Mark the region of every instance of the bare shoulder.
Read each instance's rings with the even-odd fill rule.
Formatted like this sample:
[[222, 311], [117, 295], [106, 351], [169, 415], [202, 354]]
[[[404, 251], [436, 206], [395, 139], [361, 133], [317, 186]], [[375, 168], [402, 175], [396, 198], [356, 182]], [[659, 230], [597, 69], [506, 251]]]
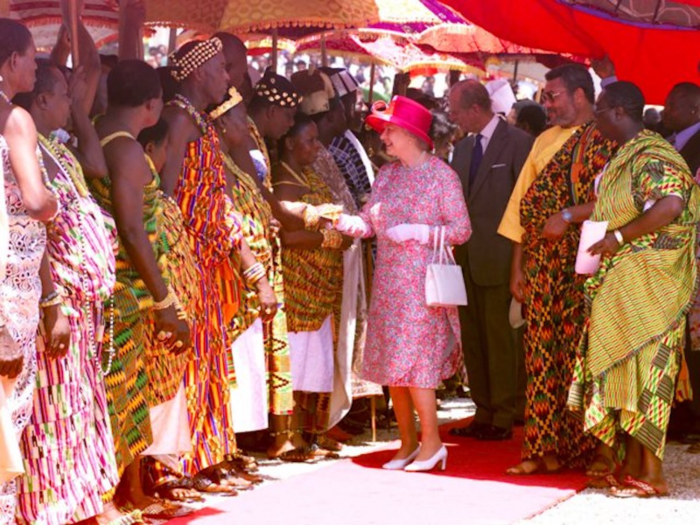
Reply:
[[163, 109], [162, 118], [168, 123], [170, 140], [183, 140], [187, 142], [193, 141], [200, 137], [201, 133], [191, 116], [183, 109], [177, 106], [169, 105]]
[[5, 113], [4, 124], [2, 133], [9, 141], [13, 138], [36, 138], [37, 131], [33, 120], [30, 114], [22, 108], [14, 105], [10, 110]]

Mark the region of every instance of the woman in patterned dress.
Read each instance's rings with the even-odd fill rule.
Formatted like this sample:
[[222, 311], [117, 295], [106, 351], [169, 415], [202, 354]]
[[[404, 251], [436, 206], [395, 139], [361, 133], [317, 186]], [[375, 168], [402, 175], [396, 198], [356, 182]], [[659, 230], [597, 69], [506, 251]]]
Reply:
[[[437, 227], [445, 227], [445, 240], [452, 245], [465, 243], [471, 235], [471, 226], [460, 182], [456, 173], [440, 160], [428, 154], [431, 143], [428, 132], [432, 116], [425, 108], [406, 98], [397, 96], [385, 112], [374, 109], [366, 122], [380, 132], [388, 154], [399, 159], [382, 167], [377, 177], [371, 197], [357, 217], [342, 215], [336, 225], [338, 230], [357, 237], [377, 236], [377, 255], [362, 375], [364, 379], [389, 386], [401, 436], [401, 447], [392, 461], [383, 466], [388, 469], [428, 470], [441, 462], [444, 469], [447, 453], [438, 434], [435, 391], [440, 381], [453, 375], [460, 363], [460, 332], [457, 307], [428, 307], [425, 298], [425, 276], [432, 254], [432, 241]], [[413, 416], [414, 406], [421, 420], [422, 442], [419, 447]]]
[[[17, 97], [17, 102], [30, 112], [37, 127], [45, 170], [60, 201], [60, 212], [47, 229], [47, 250], [50, 266], [49, 277], [55, 284], [57, 294], [51, 307], [43, 307], [44, 317], [43, 329], [38, 342], [36, 393], [33, 414], [21, 440], [26, 473], [20, 480], [19, 513], [25, 523], [60, 524], [77, 523], [103, 513], [103, 498], [118, 482], [113, 440], [108, 418], [106, 396], [100, 363], [104, 322], [103, 302], [109, 298], [114, 284], [115, 261], [112, 246], [115, 225], [109, 217], [109, 232], [103, 214], [89, 194], [81, 165], [68, 148], [49, 137], [51, 131], [65, 127], [70, 113], [79, 141], [81, 159], [87, 159], [93, 175], [105, 174], [106, 168], [97, 136], [87, 115], [92, 101], [86, 100], [89, 87], [82, 72], [72, 74], [70, 88], [62, 72], [47, 61], [39, 61], [35, 90]], [[71, 340], [66, 348], [56, 348], [53, 342], [66, 327]], [[58, 322], [52, 323], [52, 307], [60, 314]], [[59, 389], [64, 395], [55, 396]]]
[[[35, 47], [30, 33], [24, 26], [8, 19], [0, 19], [0, 161], [2, 165], [0, 172], [4, 175], [2, 205], [7, 221], [0, 225], [4, 268], [0, 268], [0, 380], [6, 396], [12, 429], [3, 429], [3, 435], [15, 435], [18, 440], [31, 415], [35, 385], [36, 363], [36, 335], [39, 322], [39, 304], [42, 288], [39, 272], [46, 244], [46, 231], [43, 222], [49, 222], [57, 212], [57, 201], [44, 185], [38, 158], [36, 129], [29, 114], [24, 110], [13, 105], [10, 101], [19, 92], [32, 91], [35, 81]], [[0, 524], [14, 523], [17, 487], [13, 473], [0, 473]]]
[[[309, 444], [316, 444], [317, 437], [327, 431], [331, 416], [330, 407], [331, 393], [343, 383], [335, 381], [335, 347], [338, 331], [343, 288], [343, 251], [352, 245], [353, 238], [322, 228], [317, 224], [314, 228], [289, 232], [282, 229], [282, 258], [285, 287], [285, 308], [287, 315], [292, 363], [292, 376], [295, 395], [295, 446], [302, 448]], [[333, 202], [333, 194], [322, 178], [313, 168], [320, 146], [317, 127], [311, 117], [298, 113], [293, 126], [281, 142], [281, 161], [273, 170], [273, 182], [276, 196], [283, 201], [302, 202], [315, 206]]]

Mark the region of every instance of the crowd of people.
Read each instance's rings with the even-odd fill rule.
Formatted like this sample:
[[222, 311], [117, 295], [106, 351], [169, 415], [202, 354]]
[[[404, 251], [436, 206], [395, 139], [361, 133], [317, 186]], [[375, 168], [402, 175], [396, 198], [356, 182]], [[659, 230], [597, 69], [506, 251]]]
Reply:
[[[514, 424], [524, 424], [522, 459], [508, 474], [554, 473], [564, 468], [585, 468], [593, 483], [622, 498], [667, 494], [661, 463], [669, 430], [700, 444], [700, 365], [700, 300], [696, 290], [700, 178], [700, 86], [683, 82], [668, 94], [662, 122], [670, 137], [645, 128], [645, 101], [639, 86], [617, 79], [609, 61], [593, 64], [605, 81], [597, 100], [590, 72], [579, 63], [551, 69], [539, 104], [516, 104], [510, 114], [497, 112], [488, 89], [475, 79], [454, 83], [442, 105], [413, 92], [373, 106], [363, 119], [356, 79], [345, 69], [305, 67], [287, 78], [269, 70], [252, 85], [244, 42], [227, 32], [184, 44], [157, 70], [136, 53], [106, 65], [82, 24], [75, 35], [81, 65], [70, 70], [60, 52], [39, 59], [29, 30], [16, 21], [0, 18], [0, 140], [1, 162], [0, 254], [0, 524], [136, 523], [146, 518], [169, 519], [192, 511], [186, 504], [210, 493], [233, 495], [262, 482], [255, 459], [241, 451], [256, 447], [270, 458], [296, 462], [336, 457], [346, 433], [339, 424], [359, 399], [389, 392], [402, 444], [385, 469], [413, 472], [448, 468], [448, 454], [438, 430], [436, 391], [445, 380], [466, 374], [476, 413], [470, 425], [450, 431], [460, 439], [512, 440]], [[466, 306], [427, 306], [425, 291], [426, 271], [440, 238], [454, 248], [469, 298]], [[606, 221], [607, 235], [587, 249], [602, 260], [592, 276], [575, 273], [581, 223]]]

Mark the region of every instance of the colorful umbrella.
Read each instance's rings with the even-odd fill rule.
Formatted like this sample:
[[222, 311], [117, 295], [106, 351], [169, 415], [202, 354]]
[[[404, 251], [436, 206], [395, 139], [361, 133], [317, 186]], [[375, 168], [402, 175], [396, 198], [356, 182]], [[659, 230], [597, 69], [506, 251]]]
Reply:
[[285, 33], [285, 29], [291, 28], [291, 32], [301, 28], [300, 34], [311, 30], [330, 30], [334, 28], [359, 27], [377, 22], [379, 14], [375, 0], [354, 0], [350, 2], [342, 2], [338, 0], [287, 0], [283, 1], [269, 0], [236, 2], [229, 0], [146, 0], [147, 23], [153, 25], [194, 28], [206, 32], [224, 30], [239, 34], [249, 34], [277, 28], [279, 37], [289, 37]]
[[[39, 49], [48, 49], [54, 45], [62, 22], [61, 0], [6, 0], [7, 10], [10, 17], [21, 21], [31, 29], [36, 45]], [[118, 36], [119, 17], [118, 6], [115, 0], [85, 0], [82, 18], [83, 22], [99, 47], [108, 42], [116, 40]]]
[[[404, 73], [409, 72], [415, 74], [429, 70], [433, 72], [455, 70], [472, 73], [480, 76], [485, 73], [475, 65], [444, 53], [426, 52], [411, 43], [401, 44], [388, 36], [377, 38], [371, 41], [363, 41], [358, 35], [345, 35], [341, 37], [326, 40], [326, 52], [331, 55], [351, 58], [371, 64], [391, 66]], [[297, 46], [297, 53], [321, 52], [320, 39], [312, 40], [308, 40]]]
[[[685, 24], [692, 22], [700, 11], [700, 0], [651, 0], [577, 1], [575, 7], [572, 0], [490, 0], [486, 2], [476, 2], [469, 0], [444, 0], [471, 21], [500, 37], [525, 46], [588, 57], [601, 57], [608, 54], [615, 64], [619, 78], [634, 82], [642, 88], [648, 103], [662, 103], [673, 85], [682, 81], [700, 82], [700, 77], [700, 33], [697, 21], [694, 28]], [[685, 13], [684, 18], [679, 18], [679, 13]]]

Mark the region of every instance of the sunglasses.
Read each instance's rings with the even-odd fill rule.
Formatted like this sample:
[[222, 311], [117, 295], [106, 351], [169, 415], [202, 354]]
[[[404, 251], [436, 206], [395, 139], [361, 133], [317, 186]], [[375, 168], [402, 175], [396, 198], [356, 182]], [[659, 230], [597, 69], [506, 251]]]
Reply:
[[565, 92], [556, 92], [546, 91], [542, 93], [541, 99], [543, 103], [553, 103], [556, 98], [564, 93]]

